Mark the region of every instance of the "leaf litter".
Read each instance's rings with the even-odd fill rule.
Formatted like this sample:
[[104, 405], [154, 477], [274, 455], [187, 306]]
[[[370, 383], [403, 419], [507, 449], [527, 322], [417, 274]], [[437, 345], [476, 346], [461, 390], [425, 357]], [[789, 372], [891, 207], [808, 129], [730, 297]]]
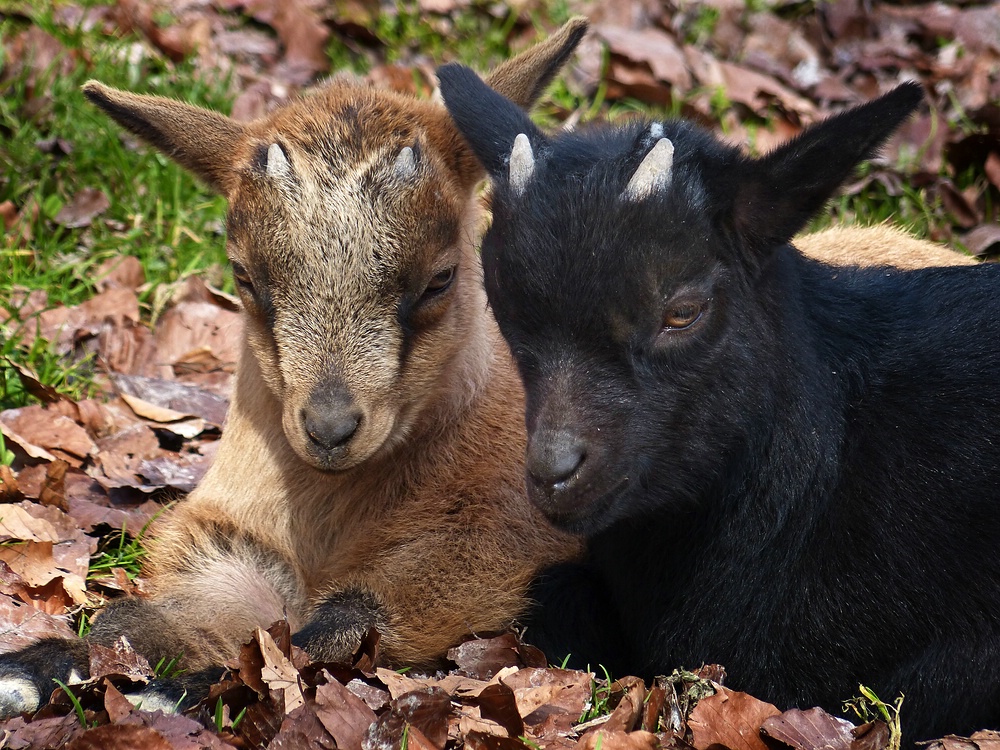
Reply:
[[[124, 642], [109, 650], [91, 646], [92, 679], [71, 689], [89, 726], [82, 727], [69, 696], [60, 689], [37, 714], [5, 722], [2, 747], [147, 748], [227, 747], [511, 750], [515, 748], [679, 748], [879, 750], [890, 742], [885, 722], [855, 725], [817, 709], [784, 711], [725, 687], [725, 671], [713, 666], [656, 678], [651, 684], [627, 675], [613, 681], [548, 665], [545, 656], [510, 633], [468, 641], [448, 653], [454, 668], [433, 674], [402, 674], [376, 665], [378, 635], [371, 632], [351, 665], [315, 664], [291, 645], [287, 622], [254, 633], [206, 700], [183, 716], [136, 710], [124, 696], [153, 676], [149, 665]], [[190, 491], [207, 469], [225, 421], [239, 335], [238, 302], [195, 276], [153, 291], [152, 310], [139, 302], [147, 280], [137, 259], [122, 255], [95, 269], [97, 295], [77, 306], [52, 306], [41, 290], [15, 290], [0, 311], [0, 326], [27, 346], [40, 337], [66, 362], [79, 363], [98, 385], [92, 398], [74, 400], [13, 358], [1, 362], [39, 404], [0, 412], [0, 431], [14, 464], [0, 466], [0, 650], [20, 649], [38, 637], [71, 637], [81, 610], [91, 611], [114, 590], [141, 596], [143, 581], [118, 568], [88, 585], [88, 564], [108, 535], [138, 535], [165, 505]], [[977, 256], [1000, 254], [1000, 75], [1000, 1], [925, 6], [874, 4], [845, 0], [813, 5], [716, 1], [654, 4], [640, 0], [570, 1], [567, 10], [590, 15], [595, 29], [564, 74], [570, 91], [584, 101], [637, 99], [723, 129], [730, 139], [762, 151], [841, 107], [876, 95], [907, 76], [927, 84], [928, 104], [846, 194], [876, 186], [898, 196], [908, 183], [929, 191], [932, 238], [963, 244]], [[215, 0], [177, 3], [122, 0], [87, 7], [59, 4], [53, 23], [112, 36], [132, 34], [144, 40], [144, 53], [194, 62], [195, 75], [230, 79], [236, 118], [257, 117], [330, 72], [329, 47], [347, 48], [371, 67], [368, 81], [409, 93], [431, 91], [433, 65], [412, 49], [388, 52], [378, 26], [380, 16], [400, 11], [363, 1]], [[5, 38], [3, 81], [22, 75], [29, 90], [27, 114], [37, 115], [53, 105], [40, 83], [48, 71], [67, 73], [87, 59], [37, 25]], [[86, 233], [109, 209], [106, 193], [91, 186], [71, 194], [51, 222], [53, 229]], [[0, 222], [10, 248], [30, 247], [40, 208], [31, 198], [0, 203]], [[450, 25], [459, 14], [487, 12], [463, 0], [421, 0], [422, 23]], [[1000, 734], [980, 731], [969, 738], [947, 737], [930, 744], [932, 750], [998, 750]], [[515, 47], [530, 37], [537, 0], [509, 8], [508, 41]], [[75, 144], [54, 136], [35, 145], [53, 159], [73, 160]], [[587, 113], [555, 107], [556, 116], [573, 123]], [[598, 690], [607, 705], [591, 719]]]

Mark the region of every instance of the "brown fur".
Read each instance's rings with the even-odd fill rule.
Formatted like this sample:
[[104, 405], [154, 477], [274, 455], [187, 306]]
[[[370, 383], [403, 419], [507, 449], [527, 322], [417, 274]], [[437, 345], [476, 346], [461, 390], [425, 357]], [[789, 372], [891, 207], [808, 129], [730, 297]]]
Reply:
[[[295, 630], [308, 623], [316, 608], [342, 592], [361, 592], [377, 605], [383, 657], [390, 663], [433, 664], [465, 634], [503, 628], [525, 610], [527, 586], [538, 568], [575, 556], [578, 543], [552, 529], [525, 500], [522, 464], [525, 444], [521, 385], [486, 304], [476, 246], [481, 221], [474, 192], [482, 172], [440, 105], [337, 80], [260, 120], [246, 124], [175, 101], [117, 91], [92, 81], [85, 86], [87, 97], [123, 125], [175, 159], [229, 199], [227, 254], [251, 278], [254, 290], [241, 288], [246, 332], [228, 421], [215, 463], [201, 484], [159, 524], [149, 560], [155, 614], [184, 646], [187, 668], [196, 669], [226, 660], [253, 629], [286, 614]], [[586, 22], [576, 18], [545, 42], [498, 68], [492, 82], [523, 106], [535, 100], [585, 32]], [[331, 391], [341, 395], [363, 415], [347, 445], [329, 453], [317, 449], [303, 421], [304, 410]], [[356, 631], [325, 639], [321, 658], [345, 658], [357, 646]], [[428, 282], [454, 265], [458, 268], [448, 290], [421, 303]], [[415, 169], [399, 171], [396, 159], [405, 146], [415, 154]], [[115, 631], [113, 607], [103, 630]]]
[[977, 263], [977, 259], [932, 242], [918, 239], [898, 228], [885, 224], [866, 227], [848, 226], [830, 228], [816, 233], [800, 235], [794, 239], [793, 244], [806, 255], [832, 265], [850, 265], [871, 266], [886, 265], [904, 269], [936, 266], [969, 265]]

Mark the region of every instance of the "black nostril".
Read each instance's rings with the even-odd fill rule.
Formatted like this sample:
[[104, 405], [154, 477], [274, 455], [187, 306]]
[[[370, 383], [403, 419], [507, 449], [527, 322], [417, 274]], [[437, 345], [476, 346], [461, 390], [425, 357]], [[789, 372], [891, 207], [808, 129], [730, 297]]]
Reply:
[[527, 470], [534, 482], [547, 488], [552, 488], [571, 479], [579, 470], [586, 458], [586, 447], [582, 440], [568, 433], [558, 433], [547, 440], [534, 442], [529, 453]]
[[361, 420], [360, 412], [352, 411], [346, 413], [337, 411], [331, 412], [309, 409], [304, 412], [304, 426], [311, 441], [319, 447], [325, 450], [333, 450], [346, 444], [356, 432]]

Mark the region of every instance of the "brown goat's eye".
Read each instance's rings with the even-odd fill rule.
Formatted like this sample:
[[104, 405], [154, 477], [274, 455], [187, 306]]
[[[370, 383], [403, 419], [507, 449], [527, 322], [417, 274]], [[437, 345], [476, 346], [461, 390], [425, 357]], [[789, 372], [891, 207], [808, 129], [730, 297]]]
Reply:
[[235, 283], [236, 282], [237, 286], [251, 293], [254, 291], [252, 279], [243, 265], [234, 261], [232, 264], [232, 270]]
[[704, 307], [701, 302], [687, 301], [677, 304], [671, 305], [666, 311], [664, 315], [662, 327], [664, 331], [687, 329], [696, 323], [702, 316]]
[[455, 266], [451, 266], [434, 275], [428, 283], [423, 296], [425, 298], [441, 293], [448, 289], [454, 280], [456, 268]]

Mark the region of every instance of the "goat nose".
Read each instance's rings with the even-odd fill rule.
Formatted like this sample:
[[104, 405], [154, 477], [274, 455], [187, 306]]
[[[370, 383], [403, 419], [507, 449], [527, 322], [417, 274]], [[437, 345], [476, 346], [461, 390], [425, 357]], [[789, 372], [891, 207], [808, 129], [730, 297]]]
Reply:
[[314, 445], [324, 450], [329, 451], [342, 447], [354, 436], [361, 422], [362, 414], [350, 398], [331, 398], [322, 397], [310, 399], [309, 404], [303, 409], [302, 418], [307, 435]]
[[529, 450], [527, 469], [532, 481], [547, 490], [558, 489], [558, 485], [566, 485], [578, 471], [586, 458], [586, 446], [582, 439], [570, 432], [560, 431], [540, 439], [533, 440]]

